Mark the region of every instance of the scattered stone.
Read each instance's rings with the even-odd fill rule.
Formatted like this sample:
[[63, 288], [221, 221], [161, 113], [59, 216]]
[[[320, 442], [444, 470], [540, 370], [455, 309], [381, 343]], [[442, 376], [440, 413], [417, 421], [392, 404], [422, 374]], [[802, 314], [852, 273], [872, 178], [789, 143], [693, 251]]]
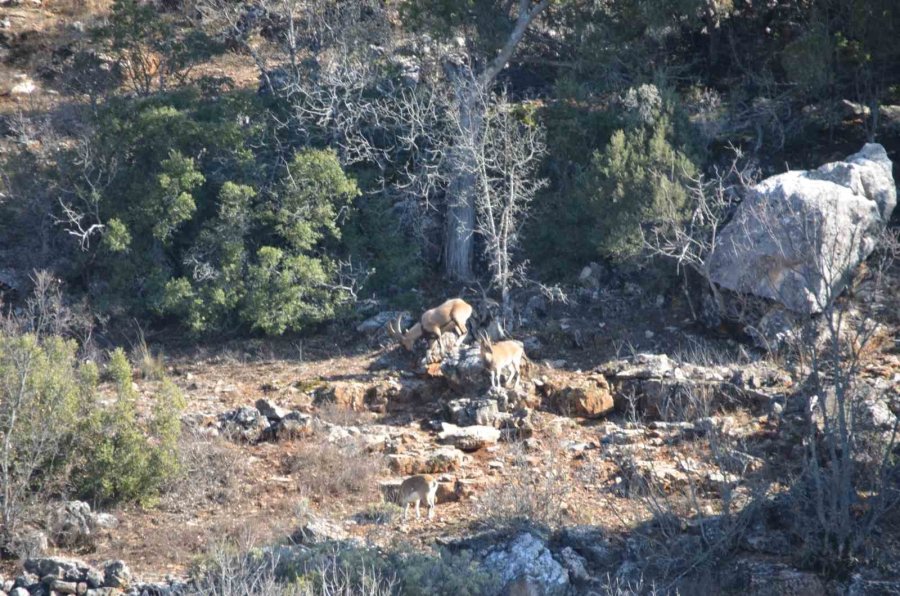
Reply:
[[474, 399], [465, 398], [449, 401], [446, 406], [448, 418], [455, 424], [461, 426], [481, 425], [484, 426], [496, 426], [499, 421], [499, 411], [497, 401], [493, 399], [483, 398]]
[[492, 427], [475, 425], [466, 427], [459, 427], [448, 423], [444, 423], [442, 432], [438, 435], [439, 441], [444, 444], [451, 444], [463, 451], [476, 451], [480, 449], [497, 443], [501, 434], [499, 430]]

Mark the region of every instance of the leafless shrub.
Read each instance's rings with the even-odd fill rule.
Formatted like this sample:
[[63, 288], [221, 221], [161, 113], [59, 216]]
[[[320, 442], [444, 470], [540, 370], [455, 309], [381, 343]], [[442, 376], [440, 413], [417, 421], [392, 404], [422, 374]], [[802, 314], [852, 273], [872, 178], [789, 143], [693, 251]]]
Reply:
[[360, 444], [349, 441], [342, 445], [324, 442], [315, 444], [304, 443], [292, 458], [289, 464], [290, 473], [298, 477], [302, 488], [312, 496], [319, 498], [340, 497], [350, 494], [362, 494], [374, 489], [376, 477], [381, 468], [381, 461], [375, 456], [366, 452]]
[[192, 571], [193, 581], [189, 592], [190, 596], [292, 596], [302, 594], [298, 589], [279, 584], [276, 578], [276, 570], [280, 561], [277, 551], [272, 551], [263, 555], [246, 536], [238, 542], [221, 539], [217, 540], [210, 546], [205, 555]]
[[491, 527], [505, 528], [532, 525], [541, 525], [551, 528], [558, 527], [566, 518], [566, 500], [571, 493], [573, 483], [565, 453], [556, 440], [553, 446], [541, 452], [538, 466], [528, 456], [523, 444], [517, 443], [512, 446], [511, 460], [506, 466], [502, 479], [488, 488], [480, 495], [476, 505], [477, 516], [482, 523]]
[[510, 318], [510, 288], [524, 281], [524, 262], [516, 264], [514, 259], [522, 227], [527, 216], [530, 203], [548, 181], [537, 177], [537, 170], [546, 151], [543, 128], [525, 123], [505, 93], [496, 96], [487, 89], [481, 88], [481, 93], [476, 94], [477, 112], [483, 115], [483, 133], [475, 136], [466, 134], [465, 111], [457, 109], [451, 112], [457, 138], [464, 142], [455, 149], [470, 154], [459, 162], [470, 167], [471, 171], [465, 174], [474, 179], [477, 190], [475, 204], [478, 217], [475, 231], [484, 239], [486, 256], [491, 274], [492, 285], [500, 292], [505, 320]]
[[352, 408], [344, 406], [332, 401], [323, 401], [317, 408], [317, 414], [319, 418], [329, 423], [341, 426], [362, 426], [372, 422], [373, 414], [367, 411], [357, 411]]
[[640, 503], [649, 515], [649, 520], [633, 530], [630, 540], [630, 550], [635, 558], [637, 567], [650, 577], [659, 578], [666, 592], [672, 589], [685, 577], [710, 569], [713, 564], [739, 547], [749, 527], [758, 517], [759, 508], [772, 482], [762, 471], [763, 461], [748, 454], [749, 448], [712, 419], [706, 419], [702, 430], [695, 428], [686, 430], [678, 442], [683, 445], [673, 456], [664, 458], [656, 448], [636, 447], [624, 460], [622, 472], [625, 494]]
[[242, 479], [248, 470], [246, 459], [235, 446], [223, 438], [205, 435], [193, 429], [186, 429], [182, 434], [179, 444], [179, 458], [181, 473], [166, 492], [162, 500], [162, 506], [171, 510], [188, 510], [209, 502], [223, 504], [233, 502], [241, 495]]
[[642, 229], [644, 247], [652, 255], [661, 256], [675, 262], [677, 272], [684, 276], [685, 297], [695, 320], [700, 318], [688, 288], [687, 273], [692, 271], [705, 281], [721, 313], [725, 311], [723, 300], [717, 287], [710, 279], [709, 258], [718, 245], [718, 235], [728, 220], [735, 206], [742, 200], [744, 191], [758, 178], [758, 171], [754, 163], [746, 158], [739, 148], [732, 147], [733, 157], [727, 169], [716, 168], [712, 176], [708, 178], [701, 175], [691, 179], [687, 176], [692, 208], [690, 216], [682, 221], [664, 221], [647, 229]]

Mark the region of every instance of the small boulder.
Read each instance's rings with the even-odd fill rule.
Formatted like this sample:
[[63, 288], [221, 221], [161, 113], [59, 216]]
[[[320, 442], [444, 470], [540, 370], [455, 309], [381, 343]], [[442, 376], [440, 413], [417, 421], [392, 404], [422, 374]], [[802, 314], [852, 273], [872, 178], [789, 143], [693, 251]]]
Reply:
[[440, 368], [442, 374], [457, 390], [474, 392], [486, 388], [489, 384], [489, 378], [486, 372], [479, 348], [475, 346], [464, 346], [448, 355], [442, 360]]
[[499, 411], [497, 401], [493, 399], [485, 398], [472, 399], [466, 398], [449, 401], [446, 406], [448, 418], [455, 424], [461, 426], [479, 425], [488, 426], [496, 426], [499, 419]]
[[614, 409], [614, 402], [609, 383], [602, 374], [593, 374], [589, 376], [573, 376], [565, 379], [545, 380], [540, 389], [556, 411], [563, 415], [586, 418], [600, 418]]
[[220, 416], [220, 421], [223, 433], [230, 438], [253, 442], [258, 441], [261, 435], [270, 425], [269, 420], [258, 411], [255, 407], [244, 406], [224, 413]]
[[268, 399], [262, 398], [256, 401], [255, 406], [260, 413], [272, 422], [278, 422], [290, 413], [290, 411], [280, 407], [270, 400]]
[[104, 586], [123, 589], [127, 589], [132, 580], [132, 574], [128, 566], [122, 560], [110, 560], [103, 563], [104, 581]]
[[362, 411], [366, 410], [366, 395], [368, 391], [368, 387], [359, 382], [349, 381], [337, 381], [325, 386], [316, 391], [315, 402], [318, 406], [323, 403], [332, 403], [340, 407], [356, 411]]
[[291, 535], [291, 540], [294, 544], [307, 546], [323, 544], [330, 542], [339, 542], [347, 540], [349, 536], [345, 530], [335, 523], [329, 520], [323, 518], [313, 517], [297, 528]]
[[438, 435], [439, 441], [444, 444], [450, 444], [463, 451], [469, 452], [478, 450], [490, 445], [496, 444], [500, 440], [501, 432], [497, 429], [492, 427], [475, 425], [466, 427], [459, 427], [445, 422], [442, 426], [443, 430]]
[[[97, 529], [101, 526], [96, 515], [91, 510], [90, 505], [81, 501], [70, 501], [62, 504], [53, 512], [50, 522], [51, 534], [54, 542], [57, 546], [71, 548], [84, 547], [92, 545]], [[115, 518], [105, 513], [103, 519], [104, 524], [115, 524]]]

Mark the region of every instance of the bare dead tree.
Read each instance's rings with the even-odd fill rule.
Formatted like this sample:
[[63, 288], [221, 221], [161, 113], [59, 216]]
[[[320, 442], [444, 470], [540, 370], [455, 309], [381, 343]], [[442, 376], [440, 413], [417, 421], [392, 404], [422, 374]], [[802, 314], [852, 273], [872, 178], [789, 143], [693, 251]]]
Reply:
[[715, 168], [711, 176], [682, 174], [683, 179], [687, 182], [692, 204], [690, 215], [683, 219], [674, 218], [653, 222], [650, 226], [641, 228], [644, 248], [652, 255], [661, 256], [674, 261], [677, 270], [684, 278], [683, 286], [687, 302], [695, 321], [699, 317], [690, 294], [687, 282], [687, 271], [693, 271], [706, 282], [720, 312], [724, 311], [723, 300], [717, 287], [710, 279], [709, 258], [718, 246], [720, 231], [728, 221], [736, 205], [741, 201], [746, 190], [758, 179], [759, 173], [754, 163], [746, 159], [741, 149], [731, 146], [732, 158], [727, 168]]
[[77, 239], [82, 250], [88, 250], [92, 237], [103, 233], [105, 226], [100, 213], [100, 202], [103, 192], [112, 182], [118, 170], [118, 163], [115, 157], [106, 158], [99, 155], [91, 139], [85, 136], [80, 139], [75, 149], [75, 157], [72, 161], [73, 167], [71, 186], [59, 188], [57, 200], [62, 212], [54, 218], [56, 224], [62, 227], [66, 233]]
[[[482, 96], [492, 89], [499, 74], [506, 66], [535, 19], [550, 6], [550, 0], [511, 0], [502, 6], [505, 13], [497, 16], [513, 18], [513, 26], [496, 55], [486, 60], [479, 56], [468, 55], [462, 60], [450, 60], [444, 64], [453, 90], [459, 136], [467, 144], [479, 145], [485, 127]], [[469, 153], [464, 149], [454, 154], [453, 160], [456, 164], [449, 185], [449, 191], [453, 201], [448, 204], [446, 222], [446, 237], [444, 249], [444, 263], [447, 274], [451, 279], [468, 280], [473, 276], [472, 263], [474, 252], [474, 235], [476, 231], [477, 195], [476, 181], [470, 172], [478, 166], [464, 162]], [[473, 65], [484, 62], [484, 67], [478, 69]]]
[[[528, 209], [537, 192], [546, 185], [546, 180], [537, 177], [537, 170], [546, 151], [543, 129], [538, 125], [525, 124], [514, 112], [515, 108], [505, 93], [497, 96], [485, 90], [479, 98], [478, 111], [484, 115], [484, 133], [475, 140], [465, 133], [465, 123], [454, 120], [458, 134], [458, 150], [463, 150], [468, 154], [462, 162], [473, 167], [468, 173], [475, 181], [477, 214], [476, 231], [485, 241], [485, 255], [491, 274], [491, 283], [500, 292], [504, 318], [508, 319], [510, 314], [509, 293], [512, 286], [523, 280], [525, 263], [515, 263], [515, 254], [518, 247], [520, 231], [528, 214]], [[460, 111], [454, 110], [451, 114], [458, 115]]]

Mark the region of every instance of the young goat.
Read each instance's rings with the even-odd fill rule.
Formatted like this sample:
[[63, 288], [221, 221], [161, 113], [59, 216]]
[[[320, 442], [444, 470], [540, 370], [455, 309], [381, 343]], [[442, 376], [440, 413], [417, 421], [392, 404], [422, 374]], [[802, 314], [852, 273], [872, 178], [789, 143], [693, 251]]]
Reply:
[[388, 322], [388, 330], [391, 335], [400, 342], [407, 351], [411, 351], [416, 341], [425, 333], [436, 335], [440, 339], [442, 332], [453, 330], [459, 335], [460, 342], [467, 332], [466, 323], [472, 314], [473, 308], [462, 299], [450, 299], [438, 306], [424, 312], [418, 322], [406, 332], [402, 331], [400, 318], [394, 323]]
[[420, 502], [425, 501], [429, 508], [428, 519], [433, 518], [433, 513], [436, 502], [436, 494], [438, 486], [437, 480], [433, 477], [429, 475], [415, 475], [403, 481], [399, 490], [399, 494], [400, 504], [404, 506], [404, 520], [406, 520], [410, 503], [415, 502], [416, 519], [420, 518]]
[[481, 357], [490, 373], [492, 387], [501, 387], [501, 374], [508, 368], [512, 368], [512, 373], [507, 382], [515, 376], [515, 388], [519, 389], [520, 379], [520, 370], [522, 362], [526, 357], [523, 344], [514, 340], [508, 340], [492, 343], [490, 339], [485, 333], [480, 336], [480, 345]]

